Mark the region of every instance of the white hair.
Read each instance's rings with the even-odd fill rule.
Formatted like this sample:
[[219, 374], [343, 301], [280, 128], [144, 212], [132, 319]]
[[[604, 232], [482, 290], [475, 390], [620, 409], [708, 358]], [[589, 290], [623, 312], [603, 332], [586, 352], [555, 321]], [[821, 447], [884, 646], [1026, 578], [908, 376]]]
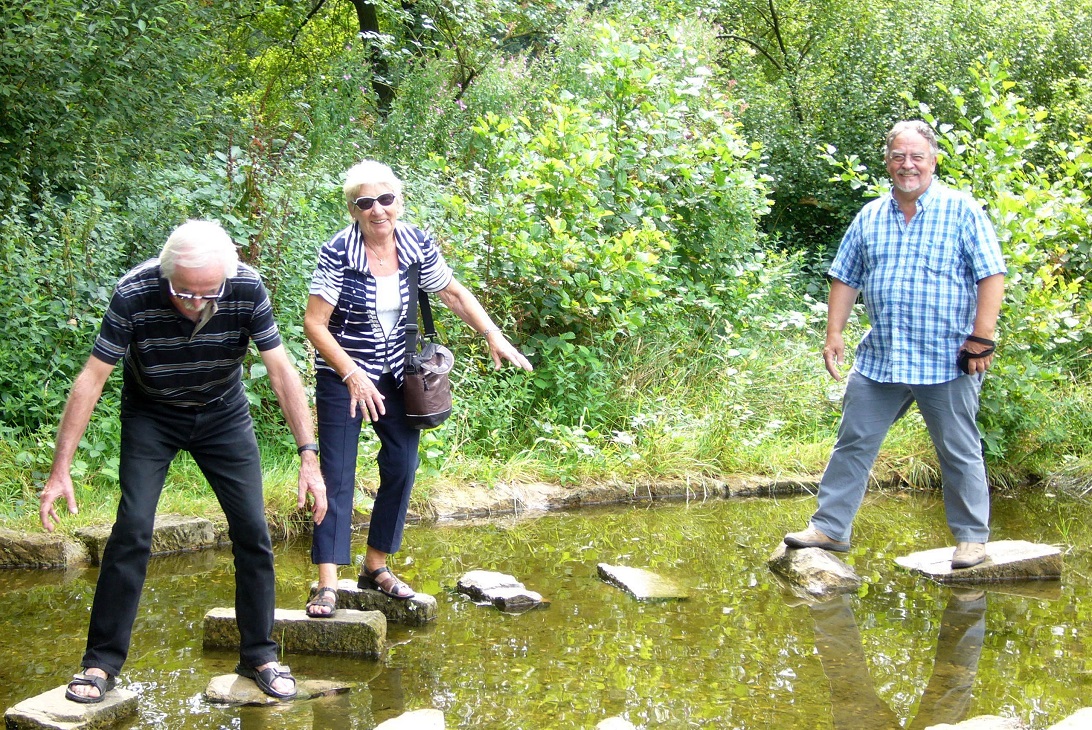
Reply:
[[359, 189], [362, 185], [373, 184], [385, 184], [397, 195], [402, 195], [402, 182], [388, 165], [373, 160], [365, 160], [350, 168], [346, 173], [343, 188], [343, 192], [348, 203], [352, 203], [357, 199]]
[[161, 272], [165, 278], [171, 279], [177, 268], [202, 268], [218, 261], [222, 264], [225, 279], [237, 275], [239, 261], [236, 245], [218, 222], [203, 220], [191, 220], [175, 228], [159, 254]]

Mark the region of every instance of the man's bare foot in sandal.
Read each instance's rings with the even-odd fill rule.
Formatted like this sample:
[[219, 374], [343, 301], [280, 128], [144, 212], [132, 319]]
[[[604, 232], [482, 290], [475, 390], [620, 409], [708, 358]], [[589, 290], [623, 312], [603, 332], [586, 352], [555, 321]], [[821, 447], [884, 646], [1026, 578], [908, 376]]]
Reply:
[[115, 687], [115, 679], [102, 669], [95, 667], [84, 668], [83, 673], [75, 675], [66, 688], [65, 697], [72, 701], [88, 704], [101, 702], [106, 693]]

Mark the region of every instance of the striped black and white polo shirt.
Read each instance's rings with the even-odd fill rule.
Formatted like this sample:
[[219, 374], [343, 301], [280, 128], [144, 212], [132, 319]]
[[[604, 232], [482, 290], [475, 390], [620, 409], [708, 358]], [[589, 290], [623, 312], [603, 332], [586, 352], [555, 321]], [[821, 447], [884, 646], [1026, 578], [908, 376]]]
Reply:
[[263, 352], [282, 344], [267, 293], [257, 272], [240, 262], [237, 275], [226, 280], [223, 295], [215, 302], [216, 312], [206, 321], [200, 324], [187, 319], [171, 303], [166, 279], [162, 277], [157, 257], [147, 261], [129, 271], [118, 281], [92, 352], [95, 357], [112, 365], [124, 358], [124, 389], [145, 400], [182, 407], [201, 407], [242, 395], [241, 364], [251, 341]]
[[[398, 322], [386, 338], [376, 312], [376, 281], [368, 269], [363, 239], [358, 226], [355, 222], [337, 234], [321, 248], [309, 293], [318, 296], [334, 307], [327, 327], [339, 344], [373, 381], [377, 381], [387, 365], [398, 381], [402, 383], [405, 355], [405, 331], [408, 297], [407, 267], [419, 262], [420, 290], [436, 292], [448, 287], [454, 276], [431, 236], [414, 226], [398, 221], [395, 227], [395, 240], [399, 264], [399, 288], [403, 307]], [[316, 352], [316, 369], [332, 370]]]

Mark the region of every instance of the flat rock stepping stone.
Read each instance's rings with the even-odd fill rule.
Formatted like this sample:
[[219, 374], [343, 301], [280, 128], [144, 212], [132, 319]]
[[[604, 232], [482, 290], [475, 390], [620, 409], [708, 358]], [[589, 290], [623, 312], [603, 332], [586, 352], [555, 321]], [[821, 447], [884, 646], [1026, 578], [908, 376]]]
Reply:
[[297, 679], [297, 694], [291, 699], [281, 700], [264, 693], [253, 680], [232, 673], [214, 677], [207, 686], [205, 692], [205, 700], [220, 704], [262, 706], [294, 701], [304, 700], [346, 693], [350, 691], [354, 684], [339, 683], [322, 680]]
[[[334, 617], [318, 619], [308, 617], [303, 610], [275, 609], [273, 635], [285, 653], [322, 654], [341, 654], [379, 658], [384, 648], [386, 639], [386, 619], [382, 613], [375, 611], [341, 610]], [[207, 649], [238, 649], [240, 640], [234, 608], [213, 608], [205, 615], [203, 647]]]
[[1047, 730], [1086, 730], [1092, 727], [1092, 708], [1083, 708], [1067, 718], [1056, 724], [1049, 727]]
[[823, 599], [847, 593], [854, 593], [862, 585], [862, 580], [851, 567], [827, 551], [819, 548], [808, 548], [794, 549], [781, 542], [767, 561], [768, 567], [775, 573], [788, 581], [793, 592], [805, 598], [814, 599]]
[[952, 570], [951, 563], [954, 547], [946, 547], [919, 552], [895, 559], [896, 563], [902, 567], [941, 583], [979, 583], [1034, 580], [1057, 580], [1061, 578], [1062, 564], [1061, 550], [1057, 547], [1016, 540], [1005, 540], [986, 543], [986, 558], [984, 562], [974, 567]]
[[30, 568], [60, 568], [87, 563], [90, 559], [87, 547], [81, 542], [59, 534], [53, 534], [42, 531], [32, 532], [23, 532], [0, 527], [0, 567], [7, 568], [25, 567]]
[[[211, 520], [199, 517], [191, 517], [173, 514], [162, 514], [155, 517], [151, 547], [151, 555], [163, 555], [205, 549], [221, 545], [226, 541], [217, 527]], [[76, 535], [82, 540], [87, 547], [93, 565], [99, 565], [107, 541], [112, 530], [112, 525], [87, 527], [76, 531]]]
[[599, 563], [597, 569], [599, 577], [606, 582], [621, 588], [638, 600], [685, 600], [689, 598], [689, 591], [675, 581], [645, 569]]
[[5, 711], [6, 730], [89, 730], [111, 726], [138, 712], [138, 695], [132, 691], [116, 688], [107, 693], [101, 703], [81, 704], [65, 699], [66, 684], [21, 702]]
[[513, 576], [493, 571], [474, 570], [465, 574], [457, 581], [456, 590], [482, 605], [492, 605], [502, 611], [510, 613], [520, 613], [535, 608], [549, 606], [549, 602], [538, 593], [527, 588]]
[[424, 709], [405, 713], [397, 717], [385, 721], [376, 726], [374, 730], [445, 730], [445, 719], [442, 711], [435, 709]]
[[[436, 599], [430, 595], [419, 592], [409, 599], [399, 599], [388, 596], [377, 590], [358, 588], [356, 580], [340, 579], [337, 585], [338, 596], [336, 606], [338, 610], [345, 609], [363, 611], [378, 611], [385, 616], [388, 622], [411, 626], [422, 626], [435, 619], [438, 611]], [[311, 598], [316, 593], [318, 585], [317, 582], [311, 584]]]
[[977, 717], [954, 724], [945, 723], [930, 726], [924, 730], [1026, 730], [1027, 726], [1019, 719], [990, 715]]

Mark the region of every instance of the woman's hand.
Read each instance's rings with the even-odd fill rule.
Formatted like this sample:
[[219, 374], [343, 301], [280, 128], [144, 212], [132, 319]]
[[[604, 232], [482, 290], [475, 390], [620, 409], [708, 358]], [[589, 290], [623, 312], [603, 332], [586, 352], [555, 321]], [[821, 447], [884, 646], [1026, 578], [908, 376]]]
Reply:
[[501, 369], [503, 360], [507, 360], [526, 371], [532, 371], [533, 367], [524, 355], [504, 336], [500, 329], [490, 331], [486, 336], [495, 369]]
[[378, 390], [362, 368], [357, 367], [345, 381], [349, 391], [350, 399], [350, 417], [356, 418], [358, 406], [361, 417], [370, 422], [376, 421], [380, 416], [385, 414], [384, 397]]

